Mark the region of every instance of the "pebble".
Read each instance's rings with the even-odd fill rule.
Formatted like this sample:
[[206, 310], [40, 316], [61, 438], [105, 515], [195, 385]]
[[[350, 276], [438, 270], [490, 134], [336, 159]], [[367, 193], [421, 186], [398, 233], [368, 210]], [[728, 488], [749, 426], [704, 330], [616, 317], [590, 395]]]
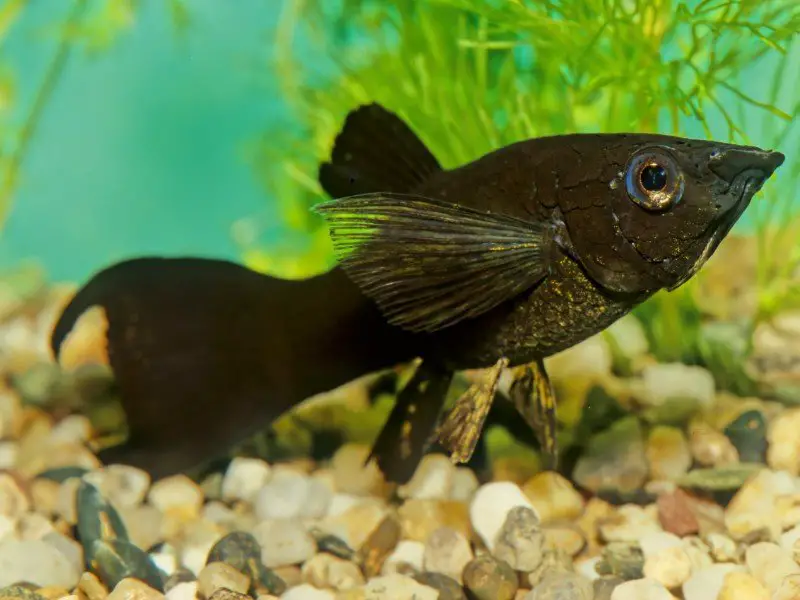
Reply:
[[571, 482], [558, 473], [551, 471], [545, 471], [532, 477], [521, 487], [522, 491], [532, 504], [540, 518], [542, 523], [547, 523], [560, 520], [572, 520], [578, 518], [583, 511], [585, 502], [582, 496], [575, 488]]
[[530, 572], [535, 570], [541, 565], [543, 557], [544, 535], [541, 530], [538, 517], [534, 509], [524, 506], [516, 506], [509, 511], [501, 528], [496, 535], [493, 546], [495, 557], [506, 562], [517, 571]]
[[52, 545], [42, 540], [20, 541], [9, 540], [0, 542], [0, 587], [9, 585], [21, 581], [27, 581], [35, 584], [40, 587], [55, 586], [70, 589], [78, 582], [81, 572], [68, 558]]
[[416, 581], [422, 584], [437, 590], [439, 594], [438, 600], [468, 600], [461, 585], [453, 579], [441, 573], [427, 572], [412, 576]]
[[[408, 539], [425, 542], [432, 533], [441, 526], [447, 526], [459, 531], [466, 536], [470, 535], [470, 509], [462, 502], [453, 501], [409, 499], [396, 511], [399, 517], [404, 539]], [[482, 520], [484, 524], [488, 521], [493, 525], [494, 519], [490, 517]], [[473, 499], [471, 507], [480, 494], [480, 490]], [[499, 509], [495, 507], [489, 510], [502, 510], [502, 505]]]
[[591, 438], [586, 449], [578, 460], [573, 473], [574, 480], [581, 486], [595, 492], [604, 489], [610, 489], [623, 492], [639, 490], [648, 476], [648, 467], [642, 435], [642, 429], [637, 417], [626, 417], [616, 422], [607, 429]]
[[20, 487], [15, 478], [8, 474], [4, 473], [0, 473], [0, 515], [8, 517], [13, 520], [18, 518], [30, 508], [30, 502], [27, 496]]
[[682, 406], [688, 404], [692, 410], [706, 410], [713, 406], [716, 388], [714, 378], [708, 370], [698, 366], [685, 365], [681, 363], [656, 363], [645, 368], [641, 373], [642, 381], [642, 401], [650, 406], [659, 407], [671, 402], [680, 401]]
[[54, 425], [50, 435], [50, 441], [58, 443], [82, 443], [88, 441], [92, 434], [92, 426], [90, 421], [86, 416], [77, 414], [70, 414]]
[[250, 596], [222, 588], [220, 588], [213, 594], [209, 600], [250, 600]]
[[331, 592], [327, 590], [322, 590], [308, 584], [302, 584], [289, 589], [280, 596], [280, 600], [335, 600], [336, 596]]
[[182, 582], [177, 584], [166, 592], [166, 596], [167, 600], [196, 600], [197, 594], [197, 589], [198, 585], [196, 581], [190, 582]]
[[599, 577], [593, 580], [594, 596], [594, 600], [611, 600], [615, 589], [625, 581], [620, 578], [613, 576], [608, 576], [604, 577]]
[[748, 573], [733, 572], [727, 574], [724, 578], [717, 600], [770, 600], [770, 593], [758, 580]]
[[185, 475], [174, 475], [155, 482], [150, 489], [148, 495], [148, 501], [163, 513], [175, 516], [178, 520], [187, 521], [198, 518], [200, 514], [204, 499], [203, 492], [201, 488]]
[[299, 473], [283, 472], [262, 487], [257, 494], [254, 503], [255, 514], [259, 520], [280, 519], [292, 519], [302, 516], [306, 504], [310, 498], [310, 482], [307, 477]]
[[786, 410], [773, 419], [768, 428], [767, 437], [768, 444], [767, 457], [767, 464], [776, 471], [786, 471], [796, 476], [800, 474], [800, 408], [792, 408]]
[[125, 465], [109, 465], [103, 468], [84, 475], [84, 480], [92, 484], [114, 505], [118, 508], [133, 507], [137, 506], [144, 501], [151, 483], [151, 479], [148, 473], [140, 469]]
[[154, 589], [141, 581], [131, 578], [127, 578], [120, 581], [114, 588], [108, 596], [108, 600], [154, 600], [163, 599], [164, 595]]
[[704, 600], [717, 599], [724, 582], [725, 578], [729, 573], [736, 572], [742, 572], [743, 568], [738, 565], [726, 563], [724, 564], [716, 564], [695, 572], [693, 572], [692, 576], [683, 584], [682, 589], [684, 600]]
[[729, 536], [719, 533], [712, 532], [706, 536], [705, 540], [710, 549], [710, 554], [716, 562], [736, 562], [739, 558], [739, 554], [736, 543]]
[[312, 557], [316, 550], [316, 545], [314, 540], [301, 524], [293, 521], [263, 521], [251, 532], [262, 548], [261, 558], [264, 565], [271, 568], [289, 565], [299, 564]]
[[378, 499], [370, 499], [353, 506], [335, 517], [329, 517], [319, 522], [319, 528], [341, 539], [351, 548], [360, 548], [366, 541], [370, 535], [380, 524], [390, 511], [383, 501]]
[[794, 560], [792, 553], [773, 543], [767, 542], [759, 542], [747, 548], [745, 552], [745, 562], [753, 576], [771, 592], [776, 590], [784, 577], [800, 574], [800, 566]]
[[783, 580], [772, 596], [770, 600], [797, 600], [800, 596], [800, 576], [793, 575], [785, 578]]
[[612, 575], [627, 580], [643, 578], [644, 555], [640, 547], [636, 544], [621, 542], [613, 542], [602, 548], [601, 559], [597, 564], [596, 569], [599, 575], [605, 576]]
[[108, 588], [100, 581], [96, 575], [90, 572], [84, 572], [80, 578], [77, 587], [78, 591], [82, 592], [89, 600], [104, 600], [108, 595]]
[[121, 539], [96, 540], [92, 546], [92, 554], [91, 559], [93, 568], [103, 582], [111, 588], [118, 584], [122, 580], [129, 577], [134, 577], [146, 583], [154, 588], [161, 588], [163, 584], [161, 572], [157, 569], [148, 555], [137, 547]]
[[80, 572], [83, 570], [84, 560], [84, 554], [82, 546], [74, 540], [64, 535], [57, 531], [50, 531], [41, 538], [42, 541], [51, 545], [63, 555], [70, 563], [75, 571]]
[[221, 492], [222, 499], [229, 501], [237, 500], [252, 503], [260, 489], [266, 484], [270, 477], [271, 473], [270, 465], [261, 459], [244, 457], [234, 457], [229, 464], [222, 481]]
[[411, 574], [423, 571], [423, 565], [425, 550], [425, 546], [422, 542], [410, 540], [401, 540], [390, 554], [386, 558], [383, 564], [381, 573], [385, 575], [394, 573], [407, 574]]
[[748, 410], [741, 414], [724, 428], [724, 433], [735, 447], [738, 453], [740, 461], [747, 462], [764, 463], [767, 449], [766, 428], [766, 418], [761, 410]]
[[664, 530], [675, 534], [681, 536], [693, 535], [699, 531], [700, 527], [698, 520], [693, 511], [690, 502], [686, 493], [680, 489], [676, 489], [675, 491], [658, 495], [657, 501], [658, 517], [660, 523]]
[[338, 591], [346, 591], [364, 585], [365, 581], [363, 576], [357, 565], [351, 562], [326, 553], [320, 553], [313, 557], [304, 564], [301, 571], [305, 581], [318, 588], [328, 588]]
[[760, 531], [764, 531], [769, 539], [778, 539], [782, 529], [781, 516], [775, 509], [777, 498], [782, 495], [789, 495], [795, 493], [795, 484], [791, 476], [786, 472], [774, 472], [764, 469], [748, 480], [735, 495], [727, 507], [725, 513], [725, 524], [728, 533], [733, 539], [738, 541], [746, 538]]
[[400, 540], [402, 533], [400, 524], [394, 515], [386, 516], [360, 548], [357, 554], [357, 560], [368, 579], [380, 573], [385, 559], [396, 546]]
[[470, 597], [476, 600], [513, 600], [519, 587], [517, 573], [506, 563], [486, 554], [475, 558], [466, 565], [463, 574], [464, 587], [468, 590]]
[[525, 596], [525, 600], [593, 600], [594, 592], [593, 584], [590, 580], [578, 574], [572, 573], [556, 573], [545, 576], [534, 589]]
[[375, 461], [371, 459], [366, 465], [365, 462], [371, 451], [370, 446], [348, 443], [339, 448], [334, 455], [331, 462], [336, 491], [361, 496], [366, 496], [374, 494], [381, 495], [385, 484], [383, 476]]
[[482, 486], [475, 494], [469, 507], [469, 514], [472, 527], [490, 550], [494, 549], [498, 534], [503, 527], [509, 513], [514, 508], [519, 506], [528, 508], [535, 513], [535, 509], [518, 485], [510, 482], [494, 482]]
[[126, 529], [130, 541], [141, 548], [147, 549], [152, 547], [162, 540], [162, 535], [164, 523], [164, 518], [162, 514], [156, 507], [144, 504], [145, 505], [134, 506], [122, 508], [119, 512]]
[[692, 570], [692, 564], [690, 558], [682, 547], [678, 546], [664, 549], [649, 555], [645, 554], [645, 560], [643, 571], [645, 577], [658, 582], [668, 589], [677, 589], [690, 577]]
[[423, 558], [423, 570], [444, 574], [461, 583], [463, 582], [462, 575], [465, 566], [473, 557], [471, 546], [465, 536], [456, 530], [446, 527], [442, 527], [433, 532], [425, 544]]
[[541, 532], [544, 534], [545, 548], [560, 551], [571, 557], [575, 556], [581, 552], [587, 544], [579, 527], [565, 522], [559, 523], [552, 523], [543, 527]]
[[449, 499], [466, 503], [470, 502], [473, 496], [480, 486], [478, 480], [473, 470], [467, 467], [457, 467], [454, 471], [452, 478]]
[[209, 598], [217, 589], [224, 588], [243, 594], [247, 593], [250, 586], [250, 578], [228, 564], [221, 562], [211, 562], [204, 567], [199, 574], [197, 579], [198, 591], [204, 597]]
[[657, 425], [651, 431], [647, 440], [646, 454], [651, 480], [674, 481], [686, 473], [692, 465], [692, 456], [688, 441], [682, 431], [674, 426]]
[[391, 574], [371, 579], [364, 588], [365, 593], [364, 600], [410, 600], [438, 600], [439, 592], [433, 588], [422, 584], [410, 577], [398, 574]]
[[446, 455], [438, 453], [431, 453], [423, 457], [410, 481], [398, 488], [397, 492], [400, 498], [435, 499], [445, 499], [449, 497], [452, 488], [455, 471], [455, 467], [451, 461]]
[[689, 437], [692, 455], [699, 464], [708, 467], [718, 467], [732, 465], [739, 462], [738, 452], [728, 437], [703, 423], [691, 425]]
[[56, 504], [57, 514], [69, 524], [74, 526], [77, 522], [77, 510], [76, 497], [78, 488], [81, 482], [80, 478], [69, 478], [62, 483], [58, 491], [58, 496]]
[[627, 504], [618, 508], [613, 515], [604, 519], [598, 523], [601, 536], [606, 542], [617, 541], [636, 541], [644, 535], [651, 532], [661, 532], [662, 528], [658, 522], [657, 507], [653, 506], [645, 508], [631, 504]]
[[659, 582], [655, 580], [647, 578], [623, 582], [615, 586], [610, 596], [610, 600], [673, 600], [674, 598], [666, 588]]

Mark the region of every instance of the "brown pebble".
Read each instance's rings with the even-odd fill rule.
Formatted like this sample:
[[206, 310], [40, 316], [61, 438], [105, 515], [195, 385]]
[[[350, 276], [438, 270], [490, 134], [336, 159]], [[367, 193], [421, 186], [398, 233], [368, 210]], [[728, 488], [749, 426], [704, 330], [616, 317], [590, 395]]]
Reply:
[[301, 585], [303, 582], [302, 572], [300, 567], [295, 565], [289, 565], [291, 566], [286, 566], [274, 568], [272, 570], [286, 585], [287, 589], [296, 586]]
[[467, 504], [459, 501], [424, 499], [411, 499], [403, 504], [398, 510], [398, 514], [402, 530], [403, 539], [418, 541], [425, 543], [431, 534], [440, 527], [445, 526], [452, 528], [469, 538], [471, 534], [471, 529]]
[[672, 492], [660, 494], [657, 499], [658, 515], [659, 521], [664, 530], [680, 537], [696, 534], [699, 530], [699, 523], [693, 511], [687, 493], [680, 489], [677, 489]]
[[403, 533], [399, 522], [395, 517], [390, 515], [384, 518], [378, 526], [368, 537], [357, 553], [356, 559], [367, 579], [378, 575], [386, 559], [399, 542]]
[[507, 563], [496, 559], [490, 555], [486, 554], [474, 559], [467, 564], [463, 572], [464, 586], [474, 600], [513, 600], [518, 589], [518, 575]]

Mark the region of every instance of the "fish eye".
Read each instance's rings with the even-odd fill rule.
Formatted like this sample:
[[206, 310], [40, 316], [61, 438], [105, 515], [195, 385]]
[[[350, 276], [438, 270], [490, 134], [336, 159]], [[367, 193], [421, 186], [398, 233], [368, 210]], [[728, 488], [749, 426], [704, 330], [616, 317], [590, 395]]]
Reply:
[[630, 198], [641, 207], [650, 211], [663, 211], [678, 203], [682, 197], [684, 186], [683, 176], [674, 159], [665, 151], [658, 149], [649, 149], [635, 155], [629, 162], [625, 175], [627, 192]]

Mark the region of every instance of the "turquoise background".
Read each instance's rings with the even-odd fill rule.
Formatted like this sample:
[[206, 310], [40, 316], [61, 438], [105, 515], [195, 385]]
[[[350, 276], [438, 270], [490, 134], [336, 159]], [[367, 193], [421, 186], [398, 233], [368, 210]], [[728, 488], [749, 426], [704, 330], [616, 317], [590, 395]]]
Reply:
[[[22, 178], [6, 228], [0, 234], [0, 269], [33, 257], [42, 263], [51, 277], [58, 280], [81, 280], [108, 263], [140, 254], [211, 256], [238, 259], [239, 253], [230, 233], [234, 221], [255, 216], [272, 238], [282, 235], [275, 212], [244, 157], [244, 147], [258, 135], [269, 135], [270, 125], [288, 117], [269, 73], [269, 32], [277, 23], [280, 1], [240, 0], [190, 0], [192, 26], [184, 39], [175, 35], [163, 2], [140, 2], [136, 24], [111, 49], [94, 56], [74, 52], [33, 139], [23, 167]], [[46, 27], [62, 21], [72, 3], [46, 0], [30, 3], [2, 47], [2, 53], [16, 71], [19, 90], [14, 123], [21, 122], [54, 50], [54, 41], [45, 37]], [[750, 94], [765, 87], [770, 73], [760, 68], [746, 78]], [[800, 64], [800, 49], [795, 45], [795, 64]], [[795, 100], [781, 104], [788, 109]], [[751, 133], [758, 144], [758, 132]]]
[[[229, 227], [237, 219], [256, 214], [268, 222], [271, 208], [243, 156], [243, 146], [285, 115], [269, 78], [267, 32], [276, 24], [278, 4], [255, 0], [236, 0], [236, 10], [225, 10], [229, 3], [216, 0], [191, 0], [190, 5], [193, 24], [184, 40], [175, 35], [163, 2], [141, 2], [136, 25], [110, 49], [95, 56], [75, 50], [39, 126], [23, 166], [22, 179], [5, 229], [0, 235], [0, 265], [7, 266], [28, 258], [40, 259], [52, 278], [79, 280], [107, 263], [135, 254], [186, 254], [238, 258]], [[61, 21], [72, 2], [30, 2], [21, 21], [15, 25], [1, 51], [17, 72], [19, 118], [21, 122], [53, 53], [55, 42], [44, 37], [45, 27]]]

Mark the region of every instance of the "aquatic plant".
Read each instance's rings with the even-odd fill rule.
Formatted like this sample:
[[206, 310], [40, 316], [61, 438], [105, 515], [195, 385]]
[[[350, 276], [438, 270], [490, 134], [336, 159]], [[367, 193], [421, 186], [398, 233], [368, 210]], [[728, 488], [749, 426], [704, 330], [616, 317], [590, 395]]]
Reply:
[[[800, 30], [800, 10], [793, 0], [702, 0], [693, 2], [624, 0], [497, 1], [487, 0], [344, 0], [334, 3], [317, 0], [283, 0], [281, 21], [271, 40], [276, 53], [269, 77], [276, 77], [294, 120], [268, 133], [252, 154], [254, 168], [269, 193], [279, 204], [285, 226], [311, 240], [289, 257], [268, 247], [245, 248], [245, 260], [254, 268], [282, 275], [301, 276], [327, 269], [334, 261], [322, 223], [308, 208], [324, 198], [315, 178], [319, 162], [326, 158], [345, 114], [359, 103], [378, 101], [408, 120], [446, 168], [471, 160], [496, 147], [529, 137], [578, 131], [654, 131], [782, 147], [794, 162], [782, 170], [798, 174], [797, 132], [790, 130], [798, 109], [790, 61], [797, 61], [796, 31]], [[792, 268], [784, 252], [769, 254], [777, 240], [790, 240], [795, 221], [790, 174], [780, 173], [755, 221], [762, 256], [759, 262], [763, 298], [759, 302], [761, 316], [796, 297], [797, 285], [785, 283]], [[660, 294], [636, 313], [645, 323], [658, 359], [701, 361], [699, 330], [704, 316], [694, 299], [696, 280], [673, 294]], [[766, 97], [741, 82], [756, 70], [773, 69]]]

